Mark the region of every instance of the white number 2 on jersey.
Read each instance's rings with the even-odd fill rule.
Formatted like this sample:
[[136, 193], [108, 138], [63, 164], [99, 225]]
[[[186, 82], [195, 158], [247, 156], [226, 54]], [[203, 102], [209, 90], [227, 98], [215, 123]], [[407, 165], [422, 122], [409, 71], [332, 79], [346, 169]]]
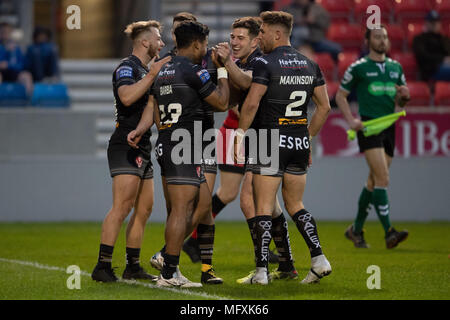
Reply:
[[302, 115], [302, 110], [292, 110], [295, 108], [301, 107], [306, 101], [307, 96], [307, 92], [305, 91], [293, 91], [290, 96], [290, 100], [295, 100], [296, 98], [300, 98], [300, 99], [294, 102], [293, 102], [286, 106], [286, 111], [285, 116], [288, 117], [297, 117]]
[[[182, 113], [182, 105], [178, 103], [170, 103], [167, 108], [167, 112], [170, 116], [170, 118], [162, 122], [164, 123], [162, 124], [172, 124], [177, 123], [179, 118]], [[159, 107], [161, 114], [161, 119], [162, 121], [167, 116], [164, 105], [159, 105]]]

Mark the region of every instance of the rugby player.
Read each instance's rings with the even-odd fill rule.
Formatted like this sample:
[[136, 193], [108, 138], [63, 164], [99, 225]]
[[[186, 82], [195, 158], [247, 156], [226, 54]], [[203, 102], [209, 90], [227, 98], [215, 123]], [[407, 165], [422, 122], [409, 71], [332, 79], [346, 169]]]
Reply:
[[[369, 54], [355, 62], [346, 70], [336, 97], [336, 101], [350, 128], [359, 131], [357, 135], [360, 152], [364, 154], [369, 170], [368, 179], [359, 196], [357, 216], [354, 222], [345, 232], [345, 236], [354, 243], [357, 248], [369, 248], [364, 238], [363, 226], [370, 210], [371, 204], [375, 207], [376, 212], [385, 232], [385, 242], [388, 249], [393, 248], [408, 237], [408, 231], [396, 231], [391, 225], [389, 215], [389, 203], [387, 191], [389, 184], [389, 169], [394, 155], [395, 143], [395, 124], [377, 135], [365, 137], [362, 132], [363, 126], [362, 121], [373, 119], [393, 113], [396, 105], [404, 108], [410, 97], [402, 67], [398, 62], [385, 56], [389, 49], [389, 41], [387, 31], [383, 25], [380, 28], [366, 31], [365, 40], [369, 48]], [[352, 115], [347, 99], [352, 89], [356, 89], [359, 108], [360, 119]]]
[[[234, 88], [234, 94], [229, 97], [234, 100], [229, 105], [242, 104], [251, 82], [251, 64], [255, 57], [262, 55], [258, 47], [259, 18], [246, 17], [237, 19], [232, 26], [232, 31], [230, 35], [230, 42], [234, 50], [233, 53], [234, 58], [240, 59], [235, 64], [231, 58], [231, 52], [228, 44], [221, 44], [217, 51], [219, 55], [222, 54], [222, 59], [226, 62], [225, 66], [229, 72], [230, 78], [230, 88]], [[229, 110], [227, 118], [220, 130], [223, 141], [218, 141], [218, 145], [221, 162], [219, 166], [221, 173], [220, 186], [217, 192], [212, 198], [212, 212], [214, 217], [229, 203], [234, 200], [239, 192], [241, 182], [245, 171], [250, 172], [248, 165], [246, 171], [243, 165], [233, 163], [232, 156], [227, 165], [227, 149], [230, 143], [232, 147], [232, 135], [226, 133], [234, 131], [226, 129], [236, 129], [238, 124], [238, 109], [236, 106], [233, 110]], [[253, 222], [254, 212], [252, 190], [246, 192], [247, 197], [241, 195], [241, 206], [247, 219], [250, 230], [253, 231]], [[193, 234], [184, 244], [183, 249], [190, 257], [194, 263], [200, 259], [198, 252], [200, 251], [195, 230]], [[274, 263], [278, 263], [278, 256], [270, 250], [270, 262]], [[275, 216], [278, 217], [281, 213], [280, 209]], [[247, 185], [251, 186], [251, 180]]]
[[[191, 21], [181, 23], [174, 31], [177, 46], [177, 56], [162, 68], [152, 88], [151, 102], [146, 108], [139, 124], [136, 129], [129, 134], [128, 141], [132, 146], [137, 147], [142, 136], [151, 124], [154, 111], [156, 120], [159, 125], [159, 136], [155, 150], [161, 169], [164, 193], [169, 214], [166, 225], [165, 238], [166, 244], [161, 254], [163, 262], [162, 270], [157, 282], [157, 286], [194, 287], [201, 286], [201, 284], [192, 282], [183, 277], [179, 271], [179, 258], [184, 239], [197, 225], [201, 228], [207, 229], [200, 245], [208, 254], [208, 263], [202, 264], [210, 269], [202, 272], [202, 283], [208, 283], [212, 273], [208, 271], [212, 270], [212, 256], [214, 236], [214, 222], [209, 210], [194, 210], [198, 207], [210, 208], [211, 196], [203, 171], [202, 156], [198, 162], [195, 158], [203, 150], [195, 150], [194, 135], [195, 122], [203, 123], [205, 116], [203, 100], [218, 111], [228, 110], [229, 92], [227, 73], [225, 69], [218, 71], [218, 86], [214, 84], [209, 73], [199, 65], [206, 54], [209, 30], [205, 25]], [[183, 159], [180, 165], [173, 159], [178, 142], [171, 141], [174, 137], [183, 131], [189, 133], [189, 143], [184, 143], [183, 147], [190, 147], [188, 156], [183, 149], [183, 157], [191, 158], [187, 162]], [[159, 106], [158, 110], [153, 108]]]
[[[272, 237], [272, 214], [276, 201], [277, 190], [282, 182], [282, 193], [285, 207], [306, 242], [311, 254], [311, 268], [302, 283], [318, 282], [322, 277], [331, 273], [331, 266], [322, 251], [314, 218], [305, 208], [302, 200], [306, 182], [306, 175], [309, 162], [311, 138], [317, 135], [326, 120], [330, 105], [323, 76], [317, 64], [302, 55], [291, 46], [289, 40], [292, 31], [293, 17], [288, 13], [277, 11], [267, 11], [259, 14], [263, 22], [260, 29], [260, 48], [266, 55], [258, 58], [254, 65], [251, 86], [241, 111], [238, 130], [235, 139], [235, 154], [240, 158], [244, 135], [255, 120], [254, 128], [260, 129], [257, 133], [258, 140], [263, 139], [261, 129], [266, 129], [268, 150], [274, 145], [275, 149], [271, 155], [272, 159], [277, 156], [278, 166], [273, 167], [277, 161], [265, 164], [259, 155], [253, 168], [253, 188], [255, 200], [256, 272], [248, 283], [268, 285], [268, 247]], [[308, 127], [307, 106], [311, 98], [317, 106]], [[279, 130], [279, 140], [271, 142], [271, 134], [274, 129]]]
[[[113, 180], [113, 204], [103, 223], [98, 262], [92, 274], [92, 279], [103, 282], [112, 282], [117, 280], [111, 265], [114, 246], [124, 219], [128, 216], [134, 206], [134, 211], [127, 226], [126, 239], [127, 266], [122, 276], [125, 279], [143, 279], [156, 280], [155, 276], [148, 275], [139, 263], [141, 244], [146, 223], [151, 213], [153, 202], [153, 170], [150, 155], [150, 125], [144, 133], [139, 145], [139, 149], [131, 148], [127, 142], [127, 134], [136, 127], [145, 107], [149, 102], [149, 90], [162, 65], [170, 60], [170, 56], [156, 63], [155, 60], [164, 44], [160, 34], [161, 27], [159, 22], [151, 20], [132, 23], [126, 27], [125, 33], [133, 40], [133, 50], [130, 56], [122, 60], [118, 67], [114, 71], [112, 80], [116, 111], [116, 128], [110, 139], [108, 149], [108, 160], [111, 176]], [[149, 70], [147, 67], [152, 62]]]

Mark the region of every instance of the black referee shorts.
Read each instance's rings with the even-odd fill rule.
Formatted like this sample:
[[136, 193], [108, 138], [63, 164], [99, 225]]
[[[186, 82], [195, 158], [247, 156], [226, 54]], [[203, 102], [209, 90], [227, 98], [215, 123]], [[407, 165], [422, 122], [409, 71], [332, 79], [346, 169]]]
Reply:
[[[395, 123], [377, 135], [370, 136], [366, 138], [361, 130], [357, 132], [358, 143], [360, 152], [361, 153], [369, 149], [378, 148], [384, 148], [386, 154], [391, 157], [394, 157], [395, 145]], [[371, 118], [361, 117], [362, 121], [372, 120]]]

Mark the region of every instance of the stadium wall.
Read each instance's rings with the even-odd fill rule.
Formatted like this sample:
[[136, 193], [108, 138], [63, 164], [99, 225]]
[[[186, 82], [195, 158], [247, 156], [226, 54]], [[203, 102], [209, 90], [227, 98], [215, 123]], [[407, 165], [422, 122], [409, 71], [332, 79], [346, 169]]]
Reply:
[[[101, 221], [111, 206], [112, 200], [111, 190], [112, 186], [106, 158], [98, 158], [95, 154], [95, 118], [91, 112], [51, 111], [38, 111], [29, 112], [19, 111], [0, 112], [0, 222], [19, 221]], [[450, 182], [450, 162], [447, 156], [439, 157], [414, 157], [408, 158], [396, 157], [392, 165], [389, 193], [391, 205], [391, 219], [395, 221], [413, 221], [450, 220], [449, 198]], [[367, 176], [366, 164], [361, 157], [315, 157], [308, 179], [307, 189], [305, 195], [305, 206], [320, 220], [352, 220], [355, 215], [357, 200]], [[159, 167], [153, 158], [155, 174], [155, 205], [150, 221], [165, 222], [166, 213], [164, 199], [162, 191]], [[219, 220], [244, 220], [237, 199], [218, 216]], [[373, 211], [369, 217], [377, 219]]]

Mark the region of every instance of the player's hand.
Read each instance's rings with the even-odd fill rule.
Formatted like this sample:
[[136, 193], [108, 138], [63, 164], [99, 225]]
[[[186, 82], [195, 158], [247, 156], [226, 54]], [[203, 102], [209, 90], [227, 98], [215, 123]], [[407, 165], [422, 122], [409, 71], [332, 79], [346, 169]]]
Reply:
[[363, 129], [364, 127], [361, 120], [356, 118], [353, 118], [349, 123], [350, 129], [354, 130], [355, 131], [359, 131]]
[[160, 60], [155, 62], [155, 61], [157, 57], [156, 56], [151, 60], [150, 65], [149, 75], [150, 73], [152, 76], [156, 76], [159, 72], [163, 65], [170, 61], [171, 61], [172, 57], [170, 56], [168, 56]]
[[217, 50], [217, 53], [219, 56], [224, 65], [225, 65], [230, 61], [231, 57], [231, 49], [229, 43], [225, 42], [221, 43], [220, 43], [216, 46]]
[[212, 61], [217, 69], [225, 66], [223, 64], [220, 60], [217, 52], [217, 48], [215, 46], [213, 49], [212, 47], [211, 57]]
[[234, 144], [234, 159], [237, 164], [244, 164], [245, 162], [245, 157], [243, 147], [244, 138], [245, 134], [244, 135], [243, 131], [239, 129], [235, 131]]
[[141, 139], [142, 136], [138, 134], [136, 130], [132, 130], [127, 136], [127, 141], [130, 146], [136, 149], [140, 148], [139, 147], [138, 144]]
[[397, 91], [395, 99], [398, 105], [400, 105], [402, 108], [410, 99], [410, 94], [409, 89], [407, 86], [403, 85], [401, 86], [395, 85], [395, 87]]

